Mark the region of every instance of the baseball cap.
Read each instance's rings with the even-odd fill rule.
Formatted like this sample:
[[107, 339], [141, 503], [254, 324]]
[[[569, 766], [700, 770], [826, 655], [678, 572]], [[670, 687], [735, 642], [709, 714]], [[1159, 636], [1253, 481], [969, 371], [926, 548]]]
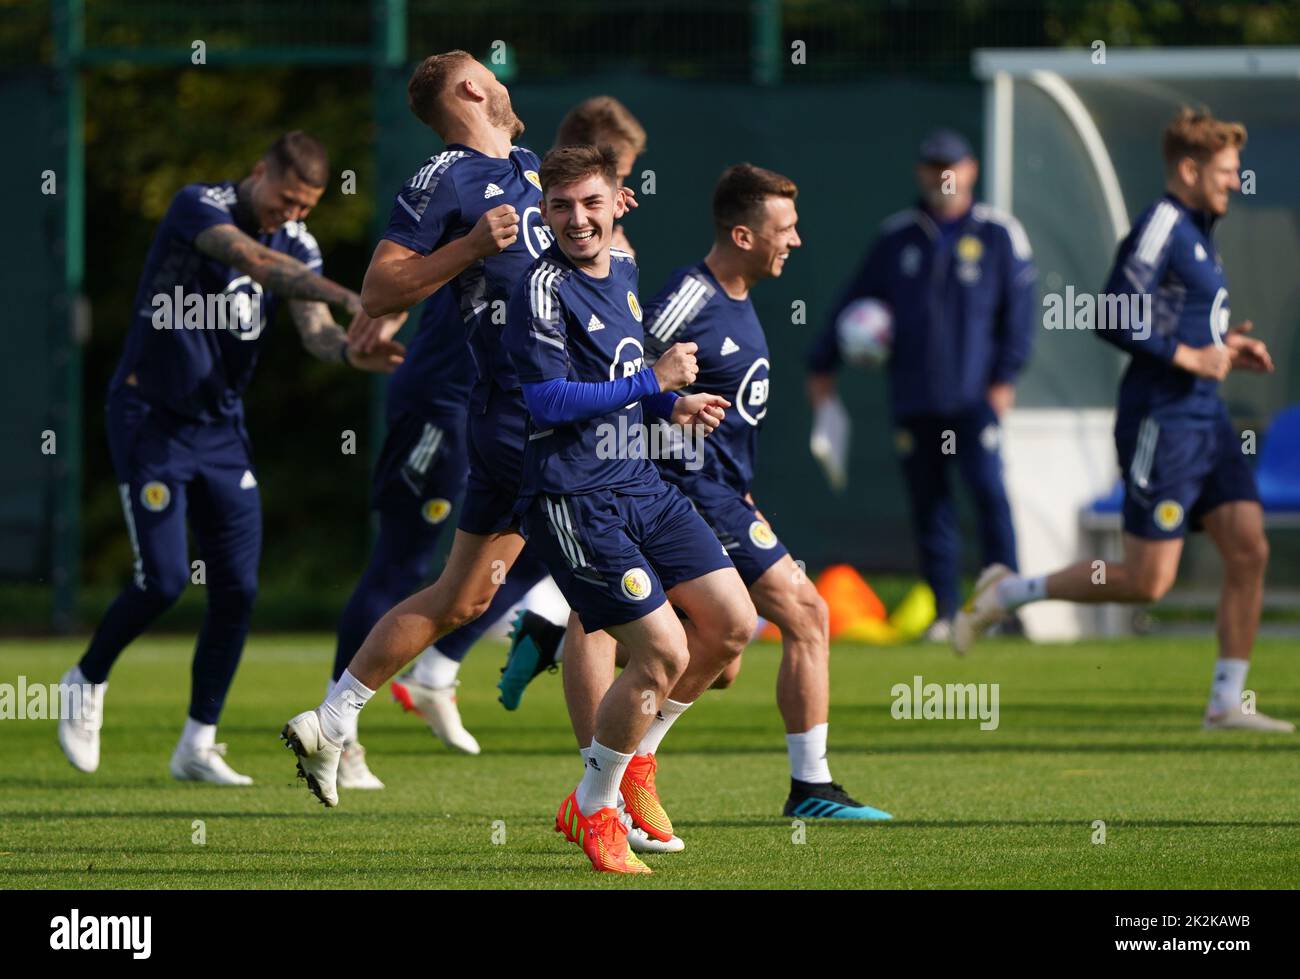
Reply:
[[927, 163], [951, 164], [974, 155], [966, 139], [958, 133], [949, 129], [938, 129], [926, 136], [921, 143], [919, 149], [919, 162]]

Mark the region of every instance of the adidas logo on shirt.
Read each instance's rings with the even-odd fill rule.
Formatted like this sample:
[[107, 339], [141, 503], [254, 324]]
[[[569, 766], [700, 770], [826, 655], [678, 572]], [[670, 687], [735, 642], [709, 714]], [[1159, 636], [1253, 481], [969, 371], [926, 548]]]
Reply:
[[245, 470], [238, 486], [242, 489], [250, 489], [255, 487], [258, 485], [256, 480], [250, 470]]
[[505, 192], [494, 183], [489, 183], [486, 187], [484, 193], [484, 198], [487, 199], [501, 195]]
[[725, 338], [721, 348], [720, 355], [725, 356], [732, 354], [739, 351], [740, 347], [729, 336]]
[[593, 313], [587, 326], [587, 332], [596, 332], [605, 328], [605, 324]]

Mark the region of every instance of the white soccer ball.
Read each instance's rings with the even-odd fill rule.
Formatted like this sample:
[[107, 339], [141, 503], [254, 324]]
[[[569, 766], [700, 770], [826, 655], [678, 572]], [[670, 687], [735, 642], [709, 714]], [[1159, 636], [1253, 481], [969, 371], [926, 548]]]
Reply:
[[849, 303], [837, 319], [836, 328], [841, 355], [846, 362], [855, 366], [873, 366], [883, 364], [888, 358], [892, 344], [893, 327], [892, 314], [888, 305], [876, 299], [864, 298]]

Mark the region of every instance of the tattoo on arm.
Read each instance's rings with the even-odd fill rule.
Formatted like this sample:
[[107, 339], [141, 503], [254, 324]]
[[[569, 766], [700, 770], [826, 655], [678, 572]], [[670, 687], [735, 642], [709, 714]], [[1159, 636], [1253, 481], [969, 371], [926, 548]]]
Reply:
[[340, 351], [346, 342], [346, 332], [334, 322], [326, 303], [315, 301], [293, 300], [289, 304], [290, 311], [303, 343], [304, 348], [315, 357], [321, 360], [335, 362], [340, 359]]
[[360, 309], [359, 297], [341, 285], [315, 273], [299, 260], [266, 247], [232, 225], [223, 224], [206, 229], [195, 238], [195, 245], [201, 252], [243, 271], [270, 291], [290, 299], [313, 300], [340, 306], [354, 312]]

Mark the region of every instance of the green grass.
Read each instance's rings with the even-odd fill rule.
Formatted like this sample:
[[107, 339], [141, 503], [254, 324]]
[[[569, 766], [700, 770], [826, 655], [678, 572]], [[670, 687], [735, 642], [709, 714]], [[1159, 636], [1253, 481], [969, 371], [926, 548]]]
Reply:
[[[319, 702], [333, 637], [262, 635], [250, 642], [221, 729], [233, 766], [257, 779], [253, 788], [229, 789], [172, 782], [165, 766], [185, 713], [191, 639], [166, 637], [141, 641], [121, 660], [109, 690], [101, 769], [91, 777], [72, 770], [57, 748], [53, 721], [0, 720], [0, 885], [8, 888], [589, 887], [1050, 887], [1295, 887], [1300, 881], [1300, 797], [1295, 736], [1207, 733], [1198, 727], [1214, 643], [1152, 639], [1046, 647], [990, 641], [965, 662], [927, 645], [884, 650], [838, 644], [834, 649], [831, 755], [834, 776], [862, 800], [895, 813], [892, 825], [808, 823], [802, 846], [780, 810], [788, 783], [782, 731], [772, 694], [779, 649], [755, 645], [735, 688], [707, 695], [671, 732], [661, 754], [660, 787], [687, 850], [648, 858], [656, 875], [633, 880], [593, 875], [584, 857], [551, 829], [554, 811], [581, 773], [556, 676], [541, 676], [514, 715], [494, 702], [500, 647], [476, 650], [462, 672], [461, 702], [467, 725], [484, 746], [481, 757], [454, 756], [380, 694], [362, 717], [362, 736], [386, 791], [344, 793], [340, 808], [326, 812], [293, 777], [292, 758], [275, 736], [289, 714]], [[982, 733], [976, 721], [894, 720], [889, 687], [920, 673], [927, 681], [1000, 683], [1000, 728]], [[1262, 710], [1300, 718], [1300, 657], [1294, 641], [1261, 641], [1247, 686], [1259, 691]], [[53, 682], [82, 649], [80, 641], [0, 641], [0, 682]], [[1106, 844], [1092, 844], [1094, 819], [1106, 821]], [[192, 843], [194, 819], [206, 823], [206, 846]], [[492, 844], [495, 820], [504, 820], [506, 843]]]

